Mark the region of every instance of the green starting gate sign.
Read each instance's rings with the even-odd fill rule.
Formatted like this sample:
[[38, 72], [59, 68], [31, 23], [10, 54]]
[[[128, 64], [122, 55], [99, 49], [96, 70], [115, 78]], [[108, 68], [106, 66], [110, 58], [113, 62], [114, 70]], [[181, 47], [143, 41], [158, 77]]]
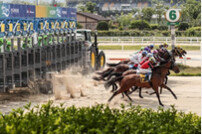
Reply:
[[170, 9], [166, 12], [165, 17], [168, 22], [167, 24], [170, 25], [176, 25], [180, 23], [178, 22], [181, 16], [181, 14], [179, 10], [180, 9]]

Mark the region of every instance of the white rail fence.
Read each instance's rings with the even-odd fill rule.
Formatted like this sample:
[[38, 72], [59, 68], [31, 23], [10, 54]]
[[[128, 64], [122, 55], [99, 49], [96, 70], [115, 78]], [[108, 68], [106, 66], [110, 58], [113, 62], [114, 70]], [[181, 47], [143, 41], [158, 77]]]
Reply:
[[[158, 44], [166, 42], [170, 44], [171, 44], [171, 37], [98, 37], [98, 42], [104, 44], [102, 45], [107, 44], [105, 45], [112, 44], [123, 44], [121, 43], [130, 44], [143, 44], [158, 43]], [[201, 37], [178, 37], [174, 38], [176, 39], [176, 45], [200, 45], [201, 43]]]

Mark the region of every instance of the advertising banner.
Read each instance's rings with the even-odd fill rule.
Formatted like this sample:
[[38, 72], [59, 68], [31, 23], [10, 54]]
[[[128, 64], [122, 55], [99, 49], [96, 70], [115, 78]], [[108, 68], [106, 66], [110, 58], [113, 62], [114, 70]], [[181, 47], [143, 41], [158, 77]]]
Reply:
[[47, 7], [47, 17], [52, 18], [56, 18], [57, 16], [57, 8], [55, 7]]
[[77, 17], [76, 13], [76, 9], [74, 8], [67, 8], [68, 16], [67, 14], [68, 18], [75, 19], [76, 19], [76, 15]]
[[21, 15], [22, 13], [22, 17], [32, 18], [36, 16], [36, 13], [35, 6], [31, 5], [22, 5], [21, 8], [20, 12], [21, 11], [22, 11]]
[[61, 17], [64, 18], [68, 18], [68, 13], [67, 8], [61, 8]]
[[35, 6], [36, 8], [36, 17], [38, 18], [47, 17], [47, 7], [45, 6]]
[[0, 4], [0, 17], [9, 17], [10, 15], [10, 4], [9, 4], [4, 3]]

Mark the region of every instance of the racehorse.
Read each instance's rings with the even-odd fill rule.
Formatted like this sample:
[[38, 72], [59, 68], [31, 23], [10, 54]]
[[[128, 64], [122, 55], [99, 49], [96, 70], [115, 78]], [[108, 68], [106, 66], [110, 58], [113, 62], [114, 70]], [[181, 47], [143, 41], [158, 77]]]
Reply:
[[[93, 77], [93, 79], [98, 81], [102, 80], [106, 81], [105, 78], [105, 77], [109, 76], [110, 78], [112, 74], [115, 73], [121, 73], [126, 71], [130, 69], [128, 64], [119, 64], [118, 62], [118, 65], [114, 67], [110, 67], [107, 69], [101, 72], [97, 72], [98, 75], [99, 73], [100, 77]], [[158, 52], [158, 54], [156, 55], [158, 59], [160, 62], [164, 62], [168, 59], [171, 58], [170, 52], [165, 49], [166, 50], [159, 51], [161, 50], [157, 50]]]
[[[107, 101], [111, 101], [112, 100], [114, 96], [118, 95], [119, 93], [126, 92], [132, 87], [134, 86], [138, 87], [151, 88], [155, 91], [156, 94], [160, 105], [163, 106], [162, 102], [161, 102], [158, 90], [158, 88], [162, 86], [171, 92], [175, 99], [177, 99], [176, 95], [174, 94], [172, 90], [163, 83], [164, 81], [164, 79], [169, 69], [172, 69], [175, 73], [179, 73], [179, 71], [174, 63], [174, 62], [172, 59], [162, 65], [154, 68], [152, 72], [152, 77], [150, 82], [141, 83], [140, 80], [141, 79], [139, 74], [130, 74], [123, 77], [122, 76], [117, 78], [117, 80], [121, 80], [120, 83], [120, 87], [118, 91], [114, 92], [110, 99]], [[132, 99], [126, 94], [126, 95], [132, 102]]]

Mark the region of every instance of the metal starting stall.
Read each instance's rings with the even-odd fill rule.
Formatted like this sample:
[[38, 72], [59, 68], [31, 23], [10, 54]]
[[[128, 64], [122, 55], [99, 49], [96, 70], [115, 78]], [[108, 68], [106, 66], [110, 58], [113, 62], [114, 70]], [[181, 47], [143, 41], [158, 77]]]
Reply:
[[85, 61], [83, 60], [83, 56], [86, 51], [83, 51], [84, 45], [84, 41], [80, 41], [76, 40], [76, 32], [75, 34], [76, 26], [76, 9], [70, 8], [50, 7], [40, 6], [24, 5], [6, 4], [2, 3], [4, 4], [0, 4], [0, 92], [5, 92], [14, 87], [20, 87], [27, 86], [30, 80], [41, 79], [45, 78], [47, 72], [56, 71], [60, 72], [60, 71], [65, 69], [69, 66], [73, 64], [79, 66], [83, 66]]

